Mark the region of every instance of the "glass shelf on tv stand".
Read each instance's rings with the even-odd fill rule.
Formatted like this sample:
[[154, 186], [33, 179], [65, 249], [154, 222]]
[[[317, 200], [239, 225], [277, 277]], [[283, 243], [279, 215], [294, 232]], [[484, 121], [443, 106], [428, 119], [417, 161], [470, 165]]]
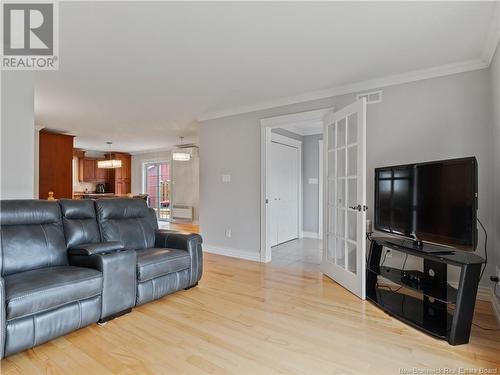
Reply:
[[395, 292], [404, 289], [412, 291], [447, 304], [456, 304], [458, 290], [447, 283], [418, 285], [414, 283], [405, 282], [402, 277], [402, 271], [404, 270], [385, 266], [378, 266], [379, 270], [370, 268], [368, 270], [381, 278], [389, 280], [392, 283], [397, 285], [393, 291], [393, 286], [387, 285], [389, 291]]

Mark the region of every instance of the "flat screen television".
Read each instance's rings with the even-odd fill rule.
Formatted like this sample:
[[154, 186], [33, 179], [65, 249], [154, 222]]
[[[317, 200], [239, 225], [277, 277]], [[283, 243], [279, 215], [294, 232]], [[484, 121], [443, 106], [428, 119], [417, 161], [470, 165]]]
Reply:
[[475, 251], [477, 244], [477, 226], [476, 222], [477, 202], [477, 161], [475, 157], [464, 158], [384, 167], [375, 169], [375, 201], [374, 226], [376, 230], [410, 238], [416, 241], [425, 242], [457, 248], [462, 250]]

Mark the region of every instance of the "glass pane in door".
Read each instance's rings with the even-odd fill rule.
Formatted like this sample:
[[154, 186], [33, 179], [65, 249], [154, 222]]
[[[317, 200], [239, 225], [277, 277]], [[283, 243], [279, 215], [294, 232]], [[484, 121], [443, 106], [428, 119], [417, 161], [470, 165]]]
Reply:
[[145, 177], [146, 193], [148, 196], [148, 205], [155, 210], [158, 220], [170, 220], [171, 216], [171, 206], [170, 208], [171, 194], [170, 167], [169, 162], [163, 162], [159, 163], [150, 163], [145, 165]]

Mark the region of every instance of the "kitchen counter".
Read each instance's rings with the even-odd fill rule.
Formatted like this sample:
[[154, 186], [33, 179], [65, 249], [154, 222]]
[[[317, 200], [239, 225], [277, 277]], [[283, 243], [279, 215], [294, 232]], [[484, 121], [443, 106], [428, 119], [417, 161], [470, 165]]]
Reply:
[[96, 193], [88, 192], [90, 193], [82, 192], [74, 192], [73, 194], [73, 198], [76, 199], [83, 199], [81, 198], [94, 199], [110, 197], [114, 197], [117, 196], [113, 193]]

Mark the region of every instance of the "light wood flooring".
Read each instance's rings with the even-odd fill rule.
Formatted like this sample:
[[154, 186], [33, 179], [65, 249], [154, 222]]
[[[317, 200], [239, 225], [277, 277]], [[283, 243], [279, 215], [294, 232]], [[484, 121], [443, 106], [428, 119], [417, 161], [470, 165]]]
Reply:
[[189, 232], [198, 233], [199, 231], [199, 225], [195, 224], [187, 223], [172, 223], [163, 221], [159, 221], [158, 224], [160, 229], [168, 229], [175, 230], [183, 232]]
[[[474, 326], [470, 344], [453, 347], [444, 342], [428, 336], [390, 317], [367, 301], [361, 301], [341, 287], [315, 270], [277, 263], [263, 264], [205, 253], [203, 277], [198, 287], [179, 292], [135, 309], [129, 314], [114, 320], [103, 326], [93, 325], [22, 353], [9, 357], [1, 362], [1, 375], [28, 374], [345, 374], [400, 374], [400, 368], [443, 368], [458, 369], [497, 368], [500, 364], [500, 332], [486, 331]], [[478, 302], [474, 321], [486, 327], [497, 327], [490, 303]]]

